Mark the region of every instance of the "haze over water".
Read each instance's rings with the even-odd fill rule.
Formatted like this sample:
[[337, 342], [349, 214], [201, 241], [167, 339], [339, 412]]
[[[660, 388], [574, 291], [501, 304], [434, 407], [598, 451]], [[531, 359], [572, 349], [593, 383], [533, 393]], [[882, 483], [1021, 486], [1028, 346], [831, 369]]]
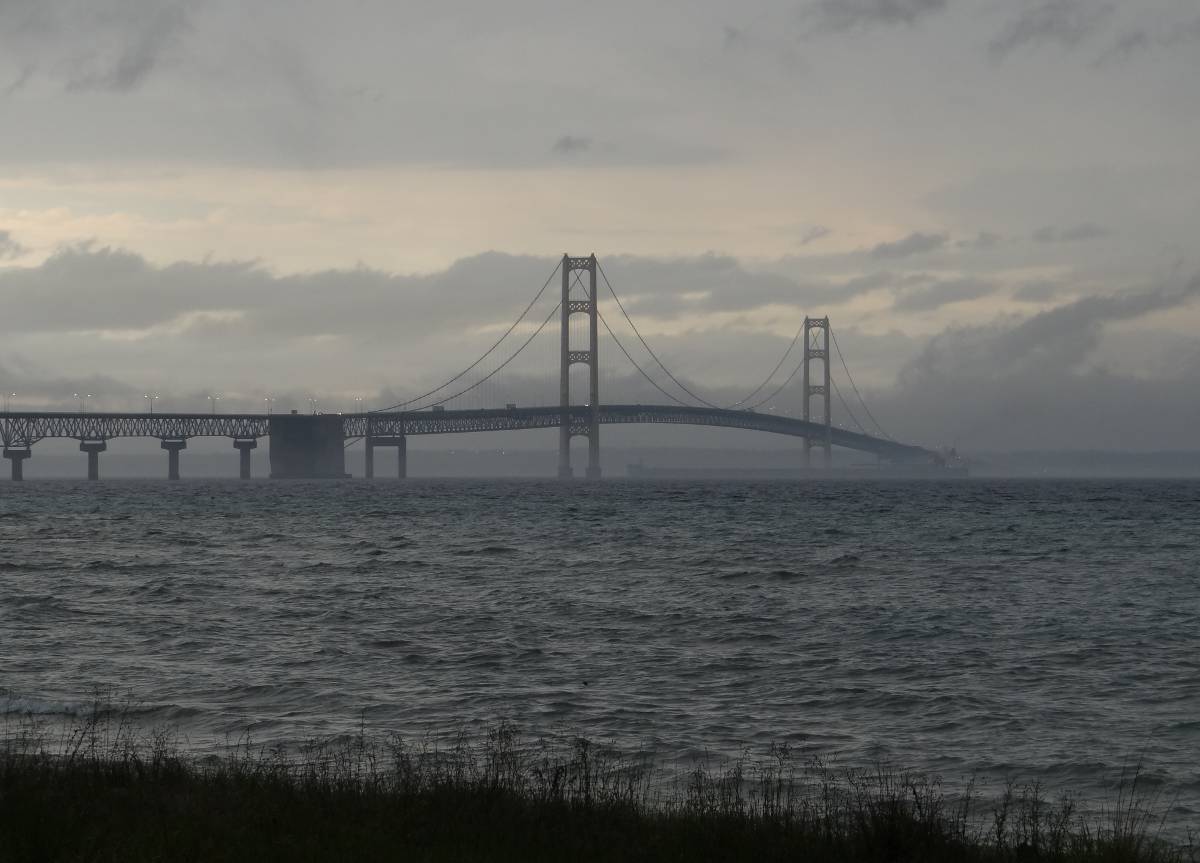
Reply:
[[513, 721], [530, 734], [566, 732], [648, 749], [673, 762], [787, 741], [841, 764], [866, 766], [880, 760], [946, 777], [1035, 780], [1086, 796], [1109, 795], [1123, 768], [1137, 765], [1161, 787], [1174, 829], [1200, 821], [1200, 534], [1195, 527], [1200, 482], [581, 482], [419, 480], [400, 482], [31, 482], [0, 489], [0, 709], [6, 714], [70, 715], [99, 687], [143, 703], [145, 722], [175, 724], [201, 750], [248, 729], [259, 743], [285, 742], [368, 729], [416, 733]]

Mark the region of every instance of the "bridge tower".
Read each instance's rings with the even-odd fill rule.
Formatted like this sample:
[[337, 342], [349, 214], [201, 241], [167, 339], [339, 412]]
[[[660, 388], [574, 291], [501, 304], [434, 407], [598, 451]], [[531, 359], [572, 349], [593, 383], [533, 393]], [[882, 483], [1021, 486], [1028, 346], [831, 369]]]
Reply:
[[[829, 317], [820, 318], [805, 317], [804, 326], [803, 382], [803, 420], [811, 422], [811, 401], [814, 396], [822, 396], [823, 404], [822, 421], [825, 430], [821, 438], [804, 437], [804, 465], [806, 469], [811, 467], [811, 451], [815, 448], [823, 449], [823, 464], [826, 469], [832, 466], [832, 447], [830, 357], [829, 344], [830, 338]], [[811, 365], [813, 359], [822, 361], [822, 383], [814, 383]]]
[[[576, 436], [587, 437], [589, 444], [589, 456], [586, 474], [588, 479], [600, 478], [599, 451], [599, 376], [598, 353], [597, 264], [595, 254], [586, 257], [574, 257], [564, 254], [562, 265], [560, 404], [561, 412], [558, 474], [561, 479], [573, 476], [570, 452], [570, 440]], [[570, 367], [575, 364], [586, 364], [590, 369], [588, 412], [584, 418], [577, 418], [572, 411], [570, 387]], [[570, 321], [573, 314], [587, 314], [589, 321], [589, 344], [586, 350], [573, 349], [570, 342]]]

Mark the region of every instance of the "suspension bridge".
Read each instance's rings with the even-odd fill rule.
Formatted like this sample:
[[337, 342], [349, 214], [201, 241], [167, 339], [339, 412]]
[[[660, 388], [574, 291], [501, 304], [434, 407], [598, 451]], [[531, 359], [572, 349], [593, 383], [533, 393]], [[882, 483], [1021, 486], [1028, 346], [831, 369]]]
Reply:
[[[829, 469], [834, 446], [868, 453], [893, 464], [940, 464], [939, 453], [893, 439], [874, 418], [858, 390], [827, 317], [806, 317], [785, 351], [762, 381], [738, 401], [723, 405], [700, 394], [669, 367], [645, 338], [596, 257], [564, 256], [517, 318], [478, 358], [434, 388], [379, 410], [338, 414], [258, 413], [123, 413], [6, 411], [0, 414], [0, 440], [14, 480], [23, 479], [23, 465], [40, 441], [57, 438], [75, 439], [87, 457], [87, 478], [99, 479], [99, 457], [114, 438], [157, 438], [168, 456], [168, 479], [180, 478], [180, 455], [192, 437], [229, 438], [239, 454], [241, 478], [251, 477], [251, 454], [261, 437], [268, 439], [272, 478], [344, 478], [345, 450], [361, 441], [365, 450], [365, 476], [373, 478], [376, 448], [397, 448], [399, 477], [407, 476], [407, 441], [410, 436], [547, 429], [558, 429], [558, 476], [573, 477], [572, 440], [587, 440], [586, 478], [601, 476], [600, 427], [615, 424], [667, 424], [739, 429], [799, 438], [804, 468]], [[520, 383], [520, 363], [550, 342], [558, 372], [558, 403], [530, 406], [507, 400], [500, 374], [516, 372]], [[629, 372], [669, 403], [661, 404], [604, 403], [601, 399], [601, 327]], [[799, 417], [764, 409], [793, 387], [799, 376]], [[860, 412], [852, 411], [834, 375], [834, 354]], [[836, 396], [853, 428], [833, 423], [832, 397]], [[621, 316], [615, 326], [604, 316], [600, 284], [607, 289], [606, 307]], [[556, 298], [550, 288], [557, 277], [562, 289]], [[550, 323], [559, 321], [556, 340]]]

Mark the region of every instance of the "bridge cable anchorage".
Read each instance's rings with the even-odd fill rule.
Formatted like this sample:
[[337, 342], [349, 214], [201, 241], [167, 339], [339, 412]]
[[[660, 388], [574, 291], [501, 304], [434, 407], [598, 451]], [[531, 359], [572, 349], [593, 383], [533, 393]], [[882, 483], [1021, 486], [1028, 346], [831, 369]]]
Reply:
[[831, 327], [830, 332], [835, 348], [852, 388], [867, 416], [875, 426], [883, 438], [896, 444], [896, 441], [882, 426], [874, 417], [858, 389], [849, 370], [843, 355], [837, 341], [836, 335]]
[[506, 367], [543, 331], [550, 321], [559, 310], [562, 302], [558, 302], [543, 321], [518, 349], [498, 366], [481, 379], [459, 391], [440, 400], [431, 402], [423, 407], [431, 407], [443, 404], [472, 391], [479, 387]]
[[597, 267], [610, 293], [616, 302], [624, 317], [643, 346], [661, 369], [677, 386], [691, 397], [705, 406], [715, 409], [721, 409], [719, 406], [699, 396], [679, 381], [663, 363], [646, 341], [629, 315], [609, 281], [601, 265], [597, 261]]
[[615, 344], [634, 367], [654, 388], [680, 406], [687, 406], [689, 405], [662, 387], [635, 361], [616, 335], [602, 314], [597, 310], [598, 317]]
[[[459, 380], [474, 369], [496, 350], [500, 345], [516, 328], [523, 321], [530, 311], [542, 297], [561, 267], [561, 261], [556, 261], [555, 266], [542, 287], [513, 323], [496, 342], [489, 347], [482, 355], [467, 367], [440, 385], [418, 396], [388, 407], [377, 409], [369, 412], [374, 413], [388, 412], [401, 409], [432, 396]], [[445, 401], [433, 403], [442, 405]], [[523, 350], [524, 346], [517, 351]]]

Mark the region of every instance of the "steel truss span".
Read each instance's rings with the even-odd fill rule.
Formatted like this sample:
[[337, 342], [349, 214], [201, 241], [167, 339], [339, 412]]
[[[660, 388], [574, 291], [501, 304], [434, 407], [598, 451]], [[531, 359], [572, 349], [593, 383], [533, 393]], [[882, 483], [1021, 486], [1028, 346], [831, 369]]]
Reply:
[[5, 448], [23, 448], [48, 438], [72, 438], [84, 441], [96, 441], [122, 437], [147, 437], [168, 440], [179, 440], [195, 437], [227, 437], [244, 440], [268, 436], [270, 416], [263, 414], [141, 414], [88, 413], [13, 413], [0, 413], [0, 438]]
[[[6, 449], [22, 449], [48, 438], [65, 438], [91, 442], [123, 437], [145, 437], [176, 441], [196, 437], [226, 437], [244, 441], [268, 436], [271, 416], [264, 414], [205, 414], [19, 413], [0, 413], [0, 439]], [[519, 408], [350, 414], [341, 415], [345, 438], [387, 437], [553, 428], [562, 428], [564, 416], [560, 406]], [[655, 405], [601, 405], [597, 416], [599, 424], [672, 424], [732, 428], [798, 437], [816, 437], [825, 435], [825, 425], [787, 417], [736, 409]], [[834, 427], [831, 431], [833, 445], [870, 453], [892, 461], [937, 461], [937, 455], [932, 451]], [[567, 424], [584, 426], [593, 419], [592, 407], [579, 404], [568, 409]]]

